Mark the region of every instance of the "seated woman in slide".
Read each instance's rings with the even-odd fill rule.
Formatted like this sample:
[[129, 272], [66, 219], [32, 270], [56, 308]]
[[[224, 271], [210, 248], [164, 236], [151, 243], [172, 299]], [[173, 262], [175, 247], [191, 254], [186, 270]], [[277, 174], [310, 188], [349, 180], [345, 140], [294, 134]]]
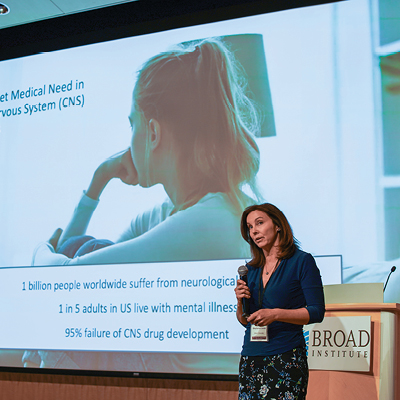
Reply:
[[[97, 169], [87, 190], [83, 195], [67, 227], [62, 234], [59, 229], [49, 242], [42, 243], [34, 250], [33, 265], [53, 265], [146, 262], [239, 258], [248, 256], [248, 249], [243, 245], [238, 229], [242, 209], [248, 205], [250, 199], [243, 193], [242, 188], [245, 184], [255, 193], [255, 176], [259, 167], [259, 151], [253, 136], [257, 126], [255, 109], [244, 93], [240, 69], [227, 48], [217, 38], [178, 46], [178, 49], [159, 54], [146, 62], [140, 72], [133, 93], [132, 109], [129, 117], [132, 128], [132, 138], [130, 146], [127, 150], [104, 161]], [[84, 255], [72, 258], [58, 252], [69, 238], [84, 235], [102, 192], [112, 178], [118, 178], [126, 184], [149, 187], [161, 182], [169, 198], [166, 202], [134, 218], [129, 226], [116, 243]]]
[[[175, 50], [159, 54], [146, 62], [139, 73], [133, 93], [132, 109], [129, 117], [132, 128], [132, 141], [129, 149], [103, 162], [97, 169], [89, 186], [75, 210], [71, 220], [59, 239], [60, 229], [48, 242], [42, 243], [36, 248], [33, 258], [33, 265], [54, 265], [116, 263], [245, 258], [249, 255], [248, 247], [241, 237], [239, 229], [242, 210], [253, 201], [242, 192], [243, 186], [248, 186], [256, 195], [255, 176], [259, 167], [259, 150], [254, 138], [258, 125], [254, 106], [244, 93], [242, 71], [223, 43], [215, 38], [182, 45]], [[148, 187], [161, 182], [169, 198], [165, 202], [133, 219], [129, 227], [116, 243], [87, 253], [78, 248], [87, 238], [83, 237], [102, 192], [112, 178], [118, 178], [126, 184]], [[22, 360], [25, 366], [67, 368], [133, 370], [151, 370], [151, 363], [172, 372], [175, 364], [183, 361], [171, 355], [161, 356], [139, 353], [80, 352], [44, 351], [26, 351]], [[107, 243], [97, 243], [100, 247]]]

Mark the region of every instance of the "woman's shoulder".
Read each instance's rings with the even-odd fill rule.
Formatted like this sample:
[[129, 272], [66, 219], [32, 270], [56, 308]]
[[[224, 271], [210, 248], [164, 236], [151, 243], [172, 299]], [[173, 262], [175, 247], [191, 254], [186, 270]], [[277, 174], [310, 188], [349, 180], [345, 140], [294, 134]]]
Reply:
[[259, 266], [253, 266], [246, 263], [246, 267], [248, 268], [248, 275], [253, 276], [251, 275], [256, 275], [258, 272], [260, 268]]
[[294, 255], [290, 258], [286, 260], [287, 264], [299, 271], [307, 271], [316, 267], [316, 262], [314, 258], [311, 253], [309, 253], [300, 249], [296, 249]]
[[[222, 204], [228, 210], [236, 212], [232, 201], [232, 197], [228, 193], [220, 192], [210, 192], [200, 199], [194, 206], [200, 206], [202, 205], [209, 206], [213, 204]], [[256, 201], [241, 191], [240, 197], [238, 199], [241, 203], [243, 208], [247, 207], [255, 203]]]
[[259, 266], [250, 265], [250, 264], [246, 262], [246, 267], [247, 267], [249, 271], [255, 271], [259, 269]]
[[227, 194], [221, 192], [217, 192], [213, 193], [210, 192], [203, 197], [195, 204], [191, 207], [189, 208], [196, 207], [208, 207], [212, 206], [216, 204], [221, 204], [228, 205], [229, 203], [229, 198]]
[[314, 258], [311, 253], [309, 253], [298, 248], [297, 247], [294, 253], [291, 257], [287, 259], [288, 262], [293, 263], [298, 263], [302, 264], [303, 263], [307, 263], [314, 260]]
[[186, 219], [194, 220], [201, 225], [208, 224], [214, 227], [214, 223], [210, 224], [211, 221], [221, 221], [225, 225], [228, 223], [238, 229], [238, 216], [235, 214], [228, 197], [226, 194], [218, 192], [219, 193], [209, 193], [203, 197], [195, 204], [183, 210], [179, 211], [172, 215], [172, 219]]
[[313, 256], [309, 253], [301, 249], [297, 248], [296, 249], [294, 254], [293, 257], [296, 257], [300, 259], [305, 259]]
[[170, 214], [173, 208], [173, 204], [168, 197], [163, 203], [159, 204], [148, 210], [143, 212], [138, 215], [132, 220], [131, 225], [132, 236], [135, 237], [139, 236], [165, 221]]

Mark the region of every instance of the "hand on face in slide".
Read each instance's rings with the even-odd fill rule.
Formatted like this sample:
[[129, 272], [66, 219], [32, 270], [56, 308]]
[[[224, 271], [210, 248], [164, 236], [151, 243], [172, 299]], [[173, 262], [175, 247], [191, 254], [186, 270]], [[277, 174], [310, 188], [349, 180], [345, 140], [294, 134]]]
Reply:
[[131, 185], [138, 185], [138, 174], [132, 160], [131, 151], [129, 147], [128, 149], [114, 155], [109, 158], [99, 167], [103, 169], [103, 173], [110, 179], [114, 178], [118, 178], [126, 184]]
[[98, 200], [102, 192], [110, 180], [114, 178], [118, 178], [127, 185], [137, 185], [139, 181], [137, 171], [133, 163], [130, 148], [127, 149], [112, 156], [106, 160], [99, 166], [95, 172], [86, 194], [89, 197], [95, 200]]

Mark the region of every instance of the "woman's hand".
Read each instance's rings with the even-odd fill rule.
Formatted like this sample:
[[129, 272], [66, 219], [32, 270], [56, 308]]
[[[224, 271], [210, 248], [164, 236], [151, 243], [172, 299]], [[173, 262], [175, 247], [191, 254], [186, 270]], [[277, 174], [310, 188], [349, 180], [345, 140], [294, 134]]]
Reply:
[[276, 309], [261, 309], [251, 314], [247, 319], [247, 321], [257, 326], [265, 326], [270, 324], [278, 319], [278, 314]]
[[239, 303], [244, 298], [251, 298], [250, 291], [247, 285], [244, 281], [239, 279], [238, 281], [237, 279], [237, 285], [235, 289], [234, 289], [236, 297]]
[[299, 325], [304, 325], [308, 323], [310, 317], [307, 309], [305, 307], [298, 309], [282, 309], [278, 308], [272, 309], [261, 309], [255, 312], [248, 317], [247, 321], [255, 325], [260, 326], [265, 326], [270, 324], [276, 321]]
[[100, 169], [102, 166], [104, 170], [103, 173], [108, 175], [109, 181], [113, 178], [119, 178], [123, 182], [128, 185], [134, 185], [138, 184], [138, 174], [132, 160], [131, 151], [130, 147], [127, 149], [108, 158], [105, 162], [101, 164]]
[[248, 299], [251, 297], [250, 292], [250, 291], [247, 285], [244, 281], [239, 279], [237, 282], [236, 288], [234, 289], [238, 304], [237, 305], [236, 315], [238, 320], [242, 325], [246, 325], [247, 324], [247, 320], [245, 316], [243, 314], [243, 308], [242, 299], [244, 298]]
[[58, 242], [60, 238], [63, 231], [61, 228], [57, 228], [55, 232], [52, 235], [49, 240], [49, 242], [55, 250], [56, 249], [57, 249]]
[[86, 194], [89, 197], [95, 200], [98, 200], [102, 192], [110, 180], [114, 178], [118, 178], [127, 185], [134, 185], [138, 184], [138, 174], [131, 157], [131, 149], [129, 148], [112, 156], [103, 162], [96, 170]]

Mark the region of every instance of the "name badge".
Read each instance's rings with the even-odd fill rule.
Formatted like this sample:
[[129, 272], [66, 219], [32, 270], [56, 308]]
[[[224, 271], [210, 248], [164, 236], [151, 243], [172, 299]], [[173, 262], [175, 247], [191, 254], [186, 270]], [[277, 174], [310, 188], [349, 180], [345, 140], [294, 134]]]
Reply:
[[252, 324], [251, 327], [250, 336], [250, 340], [253, 341], [259, 341], [268, 342], [268, 326], [256, 326]]

